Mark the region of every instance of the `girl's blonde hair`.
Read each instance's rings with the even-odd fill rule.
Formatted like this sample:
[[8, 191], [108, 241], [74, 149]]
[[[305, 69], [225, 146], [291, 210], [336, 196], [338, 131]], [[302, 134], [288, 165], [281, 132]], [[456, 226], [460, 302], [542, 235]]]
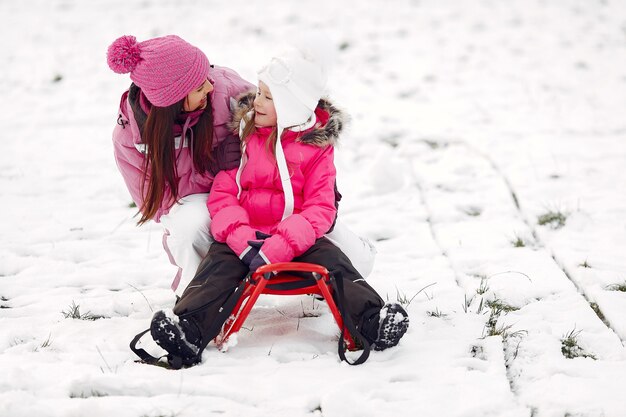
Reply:
[[[256, 127], [254, 123], [254, 109], [249, 117], [248, 115], [244, 116], [244, 127], [241, 134], [241, 140], [242, 144], [247, 144], [252, 134], [255, 131]], [[273, 126], [272, 130], [265, 143], [265, 147], [268, 154], [269, 154], [275, 159], [276, 157], [275, 150], [277, 139], [277, 127]]]

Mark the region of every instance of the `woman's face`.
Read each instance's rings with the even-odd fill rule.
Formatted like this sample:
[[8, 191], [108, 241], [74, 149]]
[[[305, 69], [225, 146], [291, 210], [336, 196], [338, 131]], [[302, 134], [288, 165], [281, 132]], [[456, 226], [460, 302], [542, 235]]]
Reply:
[[265, 83], [259, 81], [257, 94], [254, 100], [255, 119], [254, 120], [255, 125], [261, 127], [267, 127], [276, 126], [277, 120], [277, 116], [270, 90]]
[[189, 112], [197, 110], [206, 108], [208, 101], [208, 95], [214, 88], [210, 81], [207, 78], [207, 80], [187, 95], [184, 101], [183, 106], [184, 111]]

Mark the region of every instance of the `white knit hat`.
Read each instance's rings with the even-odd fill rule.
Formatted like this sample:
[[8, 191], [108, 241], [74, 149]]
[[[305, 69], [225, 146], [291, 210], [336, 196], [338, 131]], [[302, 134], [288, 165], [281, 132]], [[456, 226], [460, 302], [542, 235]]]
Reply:
[[332, 54], [331, 45], [322, 35], [314, 37], [300, 39], [298, 43], [272, 58], [269, 63], [258, 72], [258, 79], [266, 84], [270, 90], [277, 115], [277, 123], [280, 128], [288, 128], [306, 123], [312, 116], [319, 100], [325, 92], [329, 62]]
[[[311, 33], [306, 37], [302, 37], [283, 53], [273, 57], [268, 64], [258, 72], [258, 80], [266, 84], [270, 91], [277, 116], [277, 136], [281, 139], [283, 130], [289, 128], [300, 130], [310, 127], [316, 122], [314, 112], [320, 99], [325, 91], [327, 80], [327, 73], [333, 54], [331, 44], [326, 37], [318, 33]], [[286, 160], [282, 146], [279, 141], [275, 147], [277, 163], [285, 197], [285, 204], [282, 219], [289, 217], [293, 212], [295, 199]], [[237, 177], [238, 185], [241, 171], [241, 163]]]

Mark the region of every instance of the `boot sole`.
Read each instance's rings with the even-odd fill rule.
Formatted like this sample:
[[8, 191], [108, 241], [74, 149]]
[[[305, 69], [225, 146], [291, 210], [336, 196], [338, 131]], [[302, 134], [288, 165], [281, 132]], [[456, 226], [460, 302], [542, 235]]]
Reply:
[[184, 362], [195, 360], [198, 355], [198, 348], [193, 349], [178, 326], [168, 317], [161, 310], [154, 315], [151, 323], [150, 330], [152, 337], [158, 345], [170, 354], [181, 357]]
[[[409, 319], [404, 310], [396, 306], [389, 306], [386, 315], [380, 325], [378, 333], [379, 337], [373, 345], [374, 350], [380, 351], [397, 345], [407, 330], [409, 325]], [[397, 320], [399, 314], [401, 318]]]

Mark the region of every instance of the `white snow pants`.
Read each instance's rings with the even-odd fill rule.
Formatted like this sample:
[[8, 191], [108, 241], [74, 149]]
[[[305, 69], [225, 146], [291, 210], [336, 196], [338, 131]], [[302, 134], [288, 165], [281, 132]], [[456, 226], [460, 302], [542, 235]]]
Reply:
[[[171, 208], [168, 214], [162, 216], [160, 220], [164, 228], [163, 245], [171, 263], [179, 268], [171, 287], [179, 297], [193, 278], [200, 263], [207, 253], [210, 245], [214, 241], [209, 232], [210, 217], [206, 204], [208, 193], [187, 195]], [[345, 253], [359, 273], [365, 278], [371, 273], [374, 263], [376, 250], [373, 244], [365, 238], [359, 237], [346, 226], [338, 220], [332, 232], [326, 235], [331, 242]]]

